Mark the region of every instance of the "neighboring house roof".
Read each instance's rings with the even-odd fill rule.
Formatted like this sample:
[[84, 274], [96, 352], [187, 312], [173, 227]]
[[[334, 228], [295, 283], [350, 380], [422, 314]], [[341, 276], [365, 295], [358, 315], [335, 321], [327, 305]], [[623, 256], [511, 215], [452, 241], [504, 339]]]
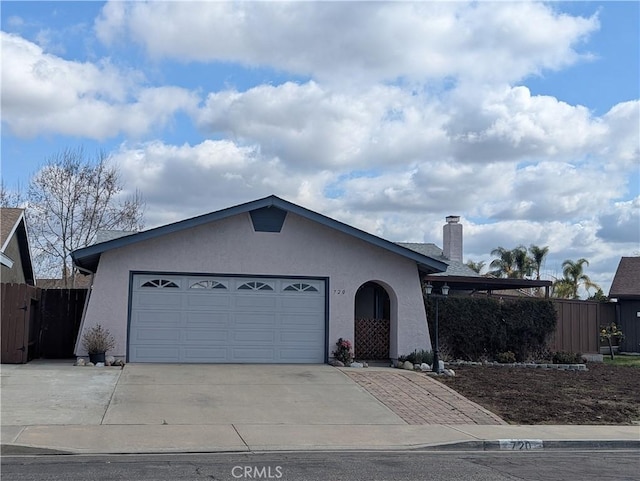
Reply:
[[4, 207], [0, 209], [0, 261], [6, 266], [11, 268], [16, 259], [11, 259], [4, 253], [12, 239], [16, 237], [19, 246], [21, 262], [23, 267], [25, 280], [27, 284], [34, 285], [35, 280], [25, 220], [24, 209], [18, 208], [8, 208]]
[[96, 234], [96, 239], [95, 244], [104, 242], [137, 233], [135, 231], [110, 230], [98, 230]]
[[447, 264], [441, 260], [435, 259], [363, 231], [272, 195], [267, 197], [214, 212], [123, 237], [114, 239], [76, 250], [71, 254], [76, 266], [91, 271], [95, 273], [102, 253], [112, 249], [123, 247], [172, 233], [181, 231], [259, 209], [274, 207], [300, 216], [359, 239], [386, 250], [415, 261], [423, 271], [429, 273], [442, 272], [447, 269]]
[[482, 277], [482, 276], [462, 262], [451, 260], [444, 256], [443, 250], [432, 243], [407, 243], [401, 242], [397, 244], [438, 260], [446, 264], [448, 268], [444, 272], [433, 274], [435, 276], [454, 276], [477, 277]]
[[[529, 289], [541, 287], [548, 287], [552, 285], [552, 281], [541, 281], [525, 279], [510, 279], [490, 277], [484, 276], [479, 274], [462, 262], [450, 260], [443, 255], [443, 250], [431, 243], [398, 243], [403, 246], [444, 262], [447, 266], [446, 271], [438, 273], [428, 274], [424, 279], [429, 282], [441, 284], [446, 283], [453, 289], [464, 291], [489, 291], [493, 294], [506, 293], [513, 295], [513, 290], [518, 289]], [[522, 295], [531, 295], [523, 291]]]
[[609, 294], [609, 298], [640, 298], [640, 257], [622, 257], [619, 264], [610, 289]]

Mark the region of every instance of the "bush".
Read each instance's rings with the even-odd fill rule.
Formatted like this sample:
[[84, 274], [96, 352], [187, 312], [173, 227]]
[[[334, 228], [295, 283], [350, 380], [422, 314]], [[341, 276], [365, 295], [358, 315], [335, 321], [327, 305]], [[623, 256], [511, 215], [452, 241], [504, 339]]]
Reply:
[[496, 361], [499, 363], [515, 363], [516, 359], [515, 354], [511, 351], [507, 351], [505, 352], [501, 352], [496, 354]]
[[433, 355], [432, 351], [422, 350], [415, 350], [415, 351], [406, 356], [399, 356], [401, 357], [405, 357], [405, 360], [407, 360], [414, 364], [419, 364], [426, 363], [431, 365], [433, 361]]
[[346, 365], [350, 364], [353, 360], [353, 354], [351, 350], [352, 346], [350, 341], [340, 338], [336, 343], [336, 350], [332, 353], [336, 360], [340, 361]]
[[582, 353], [578, 353], [559, 351], [557, 351], [552, 354], [552, 364], [577, 364], [582, 362]]
[[[451, 297], [439, 300], [439, 332], [441, 345], [447, 345], [453, 358], [474, 361], [488, 357], [495, 359], [498, 353], [513, 352], [516, 361], [524, 361], [531, 357], [531, 353], [542, 350], [546, 345], [549, 338], [554, 331], [557, 322], [556, 311], [551, 301], [544, 299], [517, 299], [504, 301], [492, 298]], [[435, 302], [427, 298], [426, 307], [428, 314], [430, 333], [434, 334]]]
[[104, 329], [99, 323], [87, 331], [85, 333], [82, 338], [83, 347], [87, 350], [88, 354], [98, 354], [105, 353], [115, 347], [115, 340], [108, 329]]

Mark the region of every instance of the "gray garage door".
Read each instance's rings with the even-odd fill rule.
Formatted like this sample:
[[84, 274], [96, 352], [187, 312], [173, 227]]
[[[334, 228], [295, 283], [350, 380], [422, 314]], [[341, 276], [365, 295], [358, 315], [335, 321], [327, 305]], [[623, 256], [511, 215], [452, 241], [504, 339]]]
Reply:
[[324, 280], [306, 279], [260, 278], [155, 274], [133, 275], [129, 337], [129, 362], [206, 363], [322, 363], [325, 359], [325, 285]]

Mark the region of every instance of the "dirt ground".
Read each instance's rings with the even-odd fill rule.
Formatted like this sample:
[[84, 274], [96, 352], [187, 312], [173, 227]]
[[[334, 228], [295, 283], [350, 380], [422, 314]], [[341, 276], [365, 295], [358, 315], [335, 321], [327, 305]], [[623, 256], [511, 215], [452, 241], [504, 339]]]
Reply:
[[511, 424], [596, 424], [601, 425], [640, 424], [640, 369], [636, 367], [607, 365], [599, 363], [588, 363], [588, 371], [563, 371], [495, 366], [452, 366], [456, 373], [456, 377], [439, 376], [438, 380], [470, 399], [495, 413]]

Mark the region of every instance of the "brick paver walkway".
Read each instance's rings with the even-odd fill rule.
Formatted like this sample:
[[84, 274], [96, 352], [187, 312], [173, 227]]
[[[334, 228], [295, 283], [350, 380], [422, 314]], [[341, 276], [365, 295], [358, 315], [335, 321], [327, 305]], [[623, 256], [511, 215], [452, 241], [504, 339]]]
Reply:
[[357, 383], [409, 424], [469, 424], [488, 425], [507, 424], [501, 418], [468, 399], [446, 386], [425, 374], [397, 369], [378, 369], [372, 368], [355, 370], [346, 368], [342, 370], [345, 374]]

